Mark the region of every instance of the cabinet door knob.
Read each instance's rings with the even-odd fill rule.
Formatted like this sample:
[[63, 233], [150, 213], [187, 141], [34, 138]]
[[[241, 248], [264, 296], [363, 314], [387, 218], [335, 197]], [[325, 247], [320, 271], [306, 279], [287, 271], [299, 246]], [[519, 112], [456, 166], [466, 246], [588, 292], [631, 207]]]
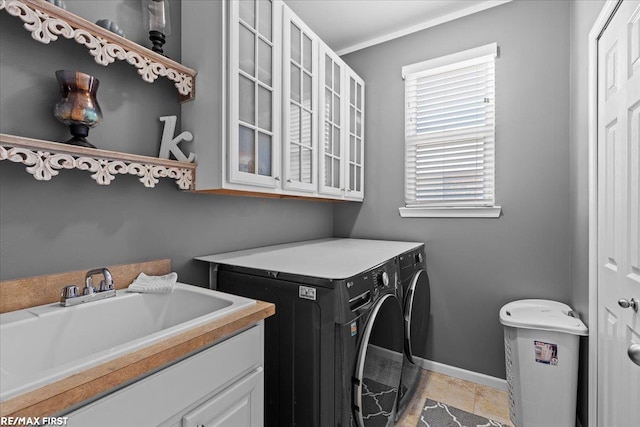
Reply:
[[277, 176], [273, 178], [277, 181], [280, 181], [280, 177]]

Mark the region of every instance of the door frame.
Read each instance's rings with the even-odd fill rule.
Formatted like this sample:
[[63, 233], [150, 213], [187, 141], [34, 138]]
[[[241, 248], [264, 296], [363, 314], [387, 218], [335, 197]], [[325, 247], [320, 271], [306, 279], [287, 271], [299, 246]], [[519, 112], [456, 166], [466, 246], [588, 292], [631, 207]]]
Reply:
[[589, 228], [588, 232], [589, 260], [589, 271], [588, 275], [589, 291], [589, 355], [588, 406], [589, 426], [597, 427], [598, 417], [598, 342], [599, 338], [598, 311], [598, 177], [598, 95], [598, 40], [623, 0], [607, 0], [596, 20], [588, 36], [588, 158]]

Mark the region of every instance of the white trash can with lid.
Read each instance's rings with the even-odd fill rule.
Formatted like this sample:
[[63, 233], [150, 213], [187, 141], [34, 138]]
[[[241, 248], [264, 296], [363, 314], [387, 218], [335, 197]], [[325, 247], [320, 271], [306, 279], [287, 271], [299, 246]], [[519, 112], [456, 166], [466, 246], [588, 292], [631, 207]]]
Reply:
[[505, 358], [509, 397], [510, 417], [515, 427], [538, 427], [543, 426], [566, 427], [575, 427], [579, 349], [579, 337], [588, 335], [588, 329], [568, 305], [550, 300], [529, 299], [511, 302], [502, 307], [500, 311], [500, 321], [504, 326]]

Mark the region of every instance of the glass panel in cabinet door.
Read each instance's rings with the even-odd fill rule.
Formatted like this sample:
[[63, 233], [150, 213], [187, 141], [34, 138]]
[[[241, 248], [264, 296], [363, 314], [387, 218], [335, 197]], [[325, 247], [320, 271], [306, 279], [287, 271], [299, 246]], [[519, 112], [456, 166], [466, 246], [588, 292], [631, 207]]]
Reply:
[[305, 33], [303, 36], [303, 65], [304, 69], [310, 73], [313, 73], [312, 56], [313, 53], [312, 48], [312, 41]]
[[356, 114], [356, 121], [355, 119], [356, 125], [356, 135], [359, 137], [363, 136], [362, 135], [362, 115], [360, 111], [357, 111]]
[[272, 121], [272, 92], [268, 89], [262, 86], [258, 85], [258, 127], [263, 130], [271, 131]]
[[239, 142], [238, 147], [239, 151], [238, 160], [238, 169], [240, 172], [255, 173], [255, 134], [254, 130], [241, 125], [239, 127]]
[[302, 73], [303, 83], [302, 104], [306, 109], [310, 110], [312, 107], [312, 77], [304, 71]]
[[263, 40], [259, 38], [258, 45], [258, 79], [267, 85], [272, 86], [272, 77], [273, 73], [272, 66], [272, 46]]
[[338, 188], [339, 188], [340, 184], [340, 160], [334, 158], [333, 161], [333, 187]]
[[301, 162], [300, 153], [301, 149], [299, 145], [295, 143], [290, 143], [290, 167], [289, 173], [291, 181], [301, 181]]
[[332, 93], [330, 89], [325, 89], [325, 98], [324, 107], [325, 119], [328, 123], [332, 121], [332, 100], [333, 98]]
[[261, 36], [270, 41], [272, 40], [272, 8], [273, 6], [271, 1], [258, 1], [258, 30]]
[[349, 130], [351, 134], [355, 134], [356, 132], [356, 111], [354, 106], [350, 106], [350, 128]]
[[291, 102], [289, 112], [290, 110], [290, 116], [289, 135], [291, 143], [300, 143], [300, 134], [301, 136], [300, 128], [301, 118], [300, 107]]
[[332, 154], [337, 157], [341, 156], [340, 155], [341, 147], [340, 128], [334, 125], [333, 130], [333, 147]]
[[239, 119], [249, 124], [255, 124], [255, 83], [250, 79], [241, 75], [239, 77]]
[[356, 138], [355, 149], [356, 147], [356, 162], [361, 165], [362, 165], [362, 139], [360, 138]]
[[356, 92], [355, 87], [356, 83], [354, 79], [352, 78], [350, 78], [350, 104], [352, 105], [356, 105], [356, 99], [355, 101], [356, 96]]
[[290, 43], [291, 47], [290, 56], [291, 60], [297, 64], [301, 64], [301, 31], [294, 23], [290, 23]]
[[258, 134], [258, 169], [257, 174], [265, 176], [272, 176], [272, 140], [271, 136], [260, 132]]
[[247, 23], [250, 27], [255, 28], [255, 12], [256, 0], [239, 0], [239, 15], [242, 20]]
[[355, 165], [351, 164], [349, 164], [349, 186], [348, 186], [350, 190], [354, 190], [355, 188], [355, 176], [356, 170]]
[[333, 87], [333, 62], [331, 58], [327, 55], [325, 55], [325, 86], [328, 88], [332, 89]]
[[339, 125], [340, 125], [341, 121], [341, 107], [340, 98], [338, 95], [334, 95], [333, 99], [334, 99], [333, 107], [334, 109], [333, 120], [334, 124]]
[[362, 167], [360, 166], [356, 166], [356, 191], [362, 191], [362, 181], [361, 183], [362, 175]]
[[349, 160], [354, 163], [356, 156], [356, 141], [355, 137], [352, 135], [350, 136], [349, 149]]
[[253, 32], [240, 23], [239, 28], [239, 69], [252, 76], [255, 76], [255, 36]]
[[312, 181], [311, 177], [312, 169], [312, 143], [311, 139], [312, 129], [311, 113], [304, 110], [302, 111], [301, 132], [301, 175], [300, 180], [304, 183], [311, 183]]
[[333, 157], [325, 155], [324, 170], [324, 182], [325, 186], [332, 187], [333, 187], [332, 182], [332, 158]]
[[332, 127], [330, 123], [325, 123], [324, 128], [324, 150], [327, 154], [332, 152]]
[[336, 93], [340, 93], [341, 91], [341, 85], [340, 78], [341, 66], [337, 64], [334, 64], [334, 70], [333, 68], [334, 76], [334, 84], [333, 88]]
[[310, 147], [312, 146], [312, 126], [311, 113], [307, 111], [303, 110], [302, 112], [301, 129], [300, 142], [303, 146]]
[[301, 149], [301, 172], [300, 181], [304, 183], [312, 183], [313, 170], [312, 159], [312, 149], [303, 146]]
[[357, 108], [361, 110], [363, 106], [362, 103], [362, 91], [363, 89], [361, 84], [357, 84], [357, 98], [356, 96], [357, 104]]
[[290, 80], [290, 95], [291, 99], [299, 103], [300, 103], [301, 99], [300, 74], [300, 68], [292, 63], [290, 68], [291, 72]]

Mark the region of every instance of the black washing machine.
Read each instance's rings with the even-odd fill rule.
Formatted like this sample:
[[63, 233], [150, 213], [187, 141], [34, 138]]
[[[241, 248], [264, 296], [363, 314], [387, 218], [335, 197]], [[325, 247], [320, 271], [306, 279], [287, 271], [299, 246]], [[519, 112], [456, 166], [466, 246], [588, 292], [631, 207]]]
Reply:
[[365, 427], [392, 426], [395, 420], [398, 393], [403, 363], [403, 318], [401, 305], [396, 296], [398, 283], [397, 261], [395, 258], [346, 279], [327, 279], [227, 264], [218, 260], [211, 274], [215, 276], [217, 290], [274, 303], [277, 307], [275, 315], [265, 320], [265, 426], [270, 427], [298, 426], [302, 427], [353, 426]]
[[397, 416], [400, 416], [413, 396], [420, 381], [421, 359], [426, 358], [428, 332], [430, 316], [430, 287], [426, 267], [426, 261], [424, 245], [398, 256], [399, 280], [400, 284], [398, 295], [401, 301], [403, 310], [404, 344], [404, 359], [402, 370], [401, 383], [399, 391]]

